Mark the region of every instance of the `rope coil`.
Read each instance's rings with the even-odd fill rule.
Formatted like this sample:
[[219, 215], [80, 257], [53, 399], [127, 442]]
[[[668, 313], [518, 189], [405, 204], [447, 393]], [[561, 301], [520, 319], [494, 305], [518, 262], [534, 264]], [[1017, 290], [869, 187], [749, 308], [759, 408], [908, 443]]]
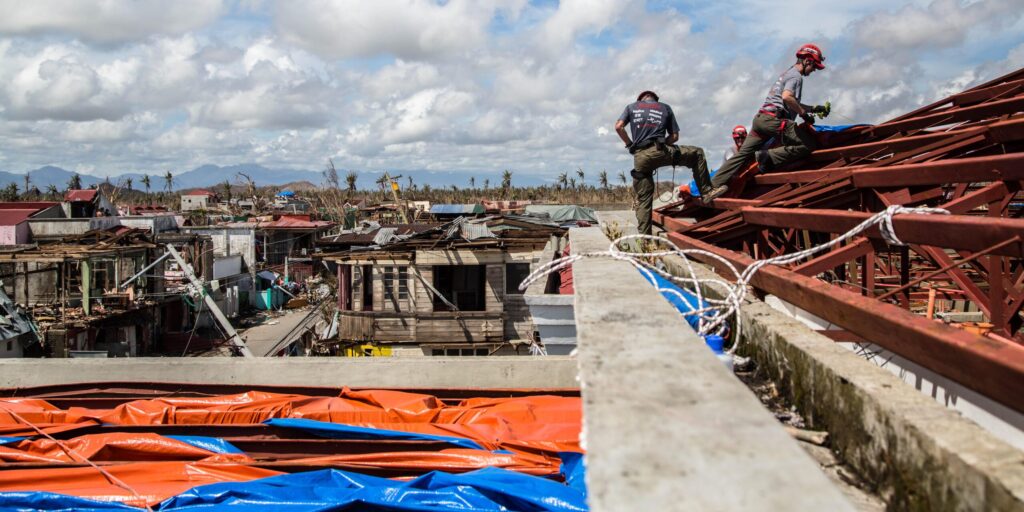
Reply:
[[[741, 272], [729, 261], [714, 253], [698, 249], [681, 249], [667, 238], [651, 235], [627, 235], [612, 241], [607, 251], [574, 254], [553, 260], [537, 268], [520, 284], [519, 289], [523, 291], [534, 282], [586, 258], [610, 258], [627, 262], [646, 275], [653, 272], [689, 291], [693, 292], [697, 299], [697, 304], [708, 303], [708, 307], [693, 309], [683, 315], [698, 317], [698, 335], [724, 335], [729, 327], [729, 319], [735, 318], [734, 343], [726, 353], [735, 354], [741, 339], [740, 307], [747, 294], [749, 283], [758, 271], [768, 265], [788, 265], [833, 248], [877, 225], [884, 240], [891, 245], [901, 246], [905, 245], [897, 236], [892, 223], [893, 216], [903, 214], [950, 214], [949, 210], [927, 207], [905, 207], [901, 205], [893, 205], [873, 215], [845, 233], [826, 243], [793, 253], [754, 261]], [[698, 279], [689, 255], [698, 255], [718, 261], [736, 277], [733, 282], [722, 279]], [[647, 261], [655, 261], [669, 255], [681, 257], [686, 269], [686, 275], [676, 276]], [[651, 240], [659, 243], [667, 249], [650, 252], [633, 252], [634, 244], [623, 243], [635, 240]], [[704, 286], [720, 290], [724, 298], [718, 299], [704, 296], [702, 290]], [[689, 304], [688, 300], [676, 291], [659, 287], [657, 291], [673, 293]]]

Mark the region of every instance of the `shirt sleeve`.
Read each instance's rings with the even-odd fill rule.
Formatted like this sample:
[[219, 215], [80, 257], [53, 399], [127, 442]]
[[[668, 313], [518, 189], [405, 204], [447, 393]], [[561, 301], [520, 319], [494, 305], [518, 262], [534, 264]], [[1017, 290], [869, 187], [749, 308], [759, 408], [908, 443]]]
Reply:
[[798, 74], [785, 80], [783, 87], [783, 91], [788, 91], [792, 93], [796, 96], [799, 96], [802, 88], [802, 81], [803, 77]]
[[631, 110], [629, 105], [627, 105], [622, 113], [618, 119], [618, 121], [624, 122], [629, 124], [631, 117]]
[[666, 105], [666, 109], [668, 116], [666, 124], [669, 134], [679, 133], [680, 129], [673, 111], [671, 107]]

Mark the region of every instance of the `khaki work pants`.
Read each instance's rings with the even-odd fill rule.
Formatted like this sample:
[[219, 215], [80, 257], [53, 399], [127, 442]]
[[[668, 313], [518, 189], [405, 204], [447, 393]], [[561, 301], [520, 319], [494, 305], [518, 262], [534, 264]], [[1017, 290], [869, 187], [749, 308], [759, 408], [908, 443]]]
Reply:
[[[737, 172], [746, 167], [756, 151], [760, 149], [769, 138], [779, 136], [782, 125], [782, 119], [763, 113], [758, 113], [753, 120], [753, 130], [735, 155], [726, 162], [713, 177], [711, 181], [714, 187], [728, 184], [731, 179]], [[785, 128], [781, 130], [781, 146], [768, 150], [768, 156], [774, 168], [805, 158], [816, 148], [817, 144], [813, 134], [809, 130], [802, 128], [797, 129], [797, 122], [786, 120]]]
[[693, 146], [680, 146], [660, 144], [656, 144], [637, 151], [634, 156], [633, 187], [638, 203], [636, 213], [639, 234], [648, 234], [652, 233], [651, 218], [655, 190], [654, 173], [659, 167], [670, 166], [689, 167], [699, 183], [702, 178], [706, 183], [708, 179], [708, 171], [704, 152], [701, 148]]

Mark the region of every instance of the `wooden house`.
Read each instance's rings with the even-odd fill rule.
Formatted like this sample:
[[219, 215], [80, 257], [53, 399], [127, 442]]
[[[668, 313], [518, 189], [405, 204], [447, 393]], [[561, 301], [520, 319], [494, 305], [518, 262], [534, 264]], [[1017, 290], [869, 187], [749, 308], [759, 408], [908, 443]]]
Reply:
[[324, 259], [337, 264], [339, 327], [339, 342], [346, 346], [388, 347], [395, 355], [487, 355], [509, 353], [527, 353], [526, 348], [534, 339], [534, 328], [519, 285], [534, 267], [545, 247], [565, 234], [565, 230], [547, 221], [512, 217], [492, 217], [470, 221], [463, 217], [424, 231], [403, 235], [399, 231], [358, 234], [366, 244], [328, 255]]

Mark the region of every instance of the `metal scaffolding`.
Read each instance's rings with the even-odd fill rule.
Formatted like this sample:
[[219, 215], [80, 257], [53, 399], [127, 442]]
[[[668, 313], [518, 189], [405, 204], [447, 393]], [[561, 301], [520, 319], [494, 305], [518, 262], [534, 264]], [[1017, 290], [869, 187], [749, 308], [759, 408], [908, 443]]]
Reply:
[[[754, 260], [789, 253], [824, 243], [890, 205], [941, 207], [952, 215], [895, 217], [893, 224], [905, 246], [889, 245], [874, 228], [828, 252], [788, 267], [766, 267], [751, 282], [758, 292], [778, 297], [841, 327], [845, 331], [828, 333], [834, 340], [871, 342], [956, 381], [1018, 411], [1024, 411], [1024, 264], [1024, 196], [1020, 192], [1024, 177], [1024, 73], [1022, 69], [878, 125], [854, 127], [840, 132], [818, 134], [823, 144], [804, 161], [762, 175], [754, 162], [730, 183], [730, 193], [707, 207], [690, 199], [658, 208], [653, 218], [681, 248], [698, 248], [720, 255], [742, 270]], [[950, 313], [974, 313], [979, 321], [969, 323]], [[721, 263], [704, 256], [703, 261], [713, 266]]]

